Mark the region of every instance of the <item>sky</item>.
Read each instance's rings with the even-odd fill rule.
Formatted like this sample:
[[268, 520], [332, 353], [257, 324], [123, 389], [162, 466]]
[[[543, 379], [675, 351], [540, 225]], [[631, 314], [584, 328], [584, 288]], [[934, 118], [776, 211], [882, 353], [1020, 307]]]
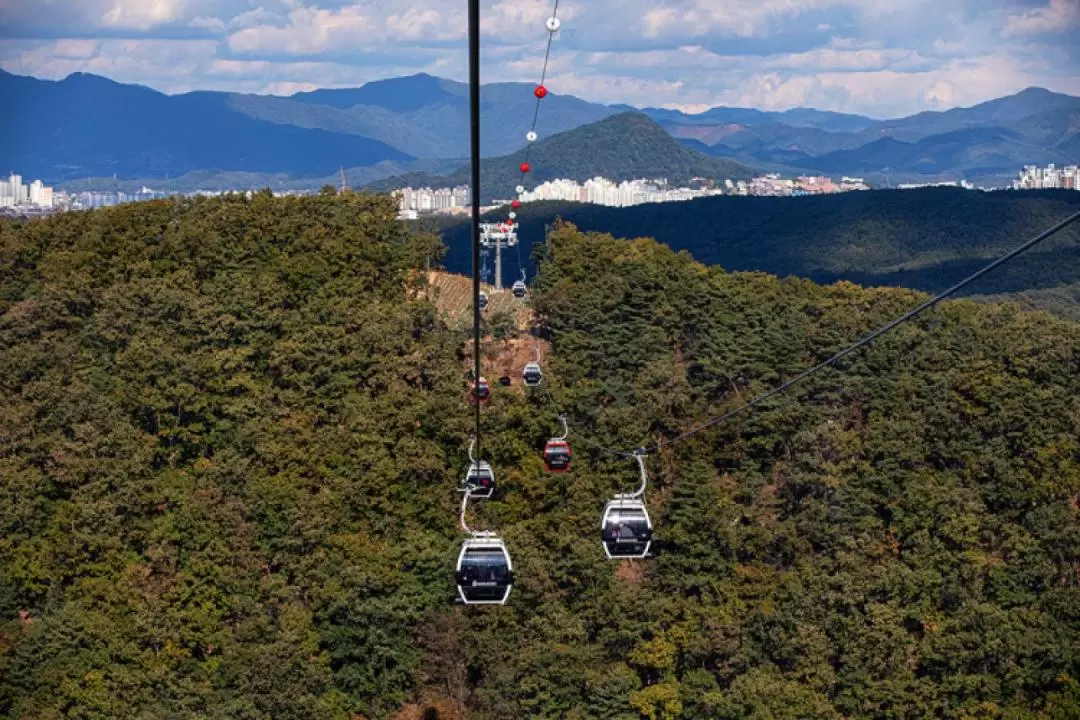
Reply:
[[[806, 106], [883, 118], [973, 104], [1035, 86], [1080, 96], [1080, 0], [560, 0], [557, 13], [563, 23], [554, 43], [546, 85], [552, 93], [576, 95], [590, 101], [700, 111], [719, 104], [775, 110]], [[57, 80], [73, 72], [89, 72], [171, 93], [214, 90], [285, 95], [319, 87], [351, 87], [374, 80], [422, 72], [463, 81], [467, 78], [466, 0], [0, 0], [0, 68], [13, 73]], [[554, 0], [482, 0], [482, 81], [537, 81]]]

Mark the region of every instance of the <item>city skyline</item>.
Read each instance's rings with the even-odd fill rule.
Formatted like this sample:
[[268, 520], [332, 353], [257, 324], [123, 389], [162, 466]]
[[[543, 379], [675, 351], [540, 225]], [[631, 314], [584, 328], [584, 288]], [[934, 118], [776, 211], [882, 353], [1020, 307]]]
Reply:
[[12, 208], [29, 206], [46, 209], [52, 208], [54, 204], [54, 192], [52, 187], [45, 185], [40, 179], [36, 179], [28, 184], [24, 184], [22, 175], [12, 171], [6, 179], [0, 181], [0, 208]]
[[1033, 165], [1025, 166], [1013, 184], [1013, 189], [1021, 190], [1030, 189], [1065, 189], [1080, 190], [1080, 166], [1074, 165], [1059, 167], [1054, 164], [1042, 168]]
[[[563, 1], [558, 12], [564, 23], [553, 51], [548, 82], [553, 92], [584, 97], [596, 102], [675, 108], [693, 112], [720, 105], [774, 109], [812, 107], [884, 118], [975, 104], [1032, 86], [1080, 95], [1080, 4], [1073, 0], [988, 0], [977, 5], [961, 0], [774, 0], [751, 4], [735, 0], [668, 0], [659, 3]], [[5, 11], [0, 40], [0, 69], [54, 80], [82, 70], [172, 93], [206, 89], [282, 94], [322, 87], [355, 87], [374, 80], [423, 72], [456, 80], [465, 79], [464, 12], [432, 0], [406, 0], [393, 4], [339, 0], [266, 0], [258, 5], [236, 0], [54, 0], [46, 14], [37, 5], [1, 0]], [[483, 0], [483, 82], [534, 80], [543, 54], [543, 19], [550, 11], [549, 3], [532, 0]]]

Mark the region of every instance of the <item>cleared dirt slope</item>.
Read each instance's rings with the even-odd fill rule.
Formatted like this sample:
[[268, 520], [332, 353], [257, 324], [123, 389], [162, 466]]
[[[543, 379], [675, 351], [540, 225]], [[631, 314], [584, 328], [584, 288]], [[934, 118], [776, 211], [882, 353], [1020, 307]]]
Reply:
[[[494, 384], [502, 377], [510, 377], [514, 388], [523, 389], [522, 373], [526, 364], [538, 358], [541, 364], [550, 346], [547, 342], [531, 334], [534, 318], [527, 299], [516, 299], [508, 289], [496, 292], [491, 285], [481, 284], [490, 299], [483, 315], [489, 323], [502, 314], [511, 317], [515, 328], [506, 339], [496, 340], [489, 335], [482, 338], [483, 353], [482, 362], [484, 376]], [[433, 271], [428, 273], [428, 299], [434, 303], [440, 314], [450, 327], [465, 330], [472, 326], [472, 278], [460, 275]], [[466, 367], [471, 369], [472, 357], [472, 343], [467, 341], [464, 348]]]

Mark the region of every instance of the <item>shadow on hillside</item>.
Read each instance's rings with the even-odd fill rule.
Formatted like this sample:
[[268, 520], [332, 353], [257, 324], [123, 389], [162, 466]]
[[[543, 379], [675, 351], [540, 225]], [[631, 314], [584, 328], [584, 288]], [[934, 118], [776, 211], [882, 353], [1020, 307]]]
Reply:
[[[1047, 289], [1074, 284], [1080, 279], [1080, 248], [1064, 248], [1048, 252], [1031, 252], [1013, 259], [1005, 266], [996, 269], [978, 280], [963, 291], [960, 295], [1012, 293]], [[928, 267], [879, 273], [851, 271], [842, 273], [819, 270], [812, 270], [807, 277], [813, 281], [825, 284], [846, 280], [868, 287], [879, 286], [912, 288], [932, 293], [943, 291], [988, 264], [993, 258], [977, 257], [966, 257], [946, 261]]]

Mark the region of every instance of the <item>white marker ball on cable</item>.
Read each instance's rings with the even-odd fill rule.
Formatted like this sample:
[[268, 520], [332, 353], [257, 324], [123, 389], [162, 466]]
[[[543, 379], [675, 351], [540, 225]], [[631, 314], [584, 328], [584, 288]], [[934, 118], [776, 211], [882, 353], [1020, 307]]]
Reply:
[[546, 26], [549, 32], [553, 33], [558, 31], [561, 25], [561, 21], [556, 17], [550, 17], [546, 22]]
[[510, 212], [509, 214], [509, 218], [512, 220], [516, 219], [517, 216], [515, 212]]
[[515, 192], [519, 195], [525, 192], [525, 188], [523, 185], [519, 185], [515, 187]]
[[533, 142], [537, 140], [537, 133], [534, 131], [530, 131], [526, 134], [526, 138], [528, 142]]

